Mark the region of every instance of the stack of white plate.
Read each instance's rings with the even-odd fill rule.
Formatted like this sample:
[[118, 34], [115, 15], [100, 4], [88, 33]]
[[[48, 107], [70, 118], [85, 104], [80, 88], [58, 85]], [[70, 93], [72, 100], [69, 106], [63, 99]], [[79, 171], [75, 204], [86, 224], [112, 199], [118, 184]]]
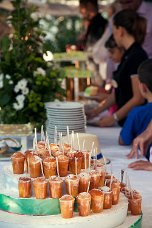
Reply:
[[68, 134], [67, 133], [67, 125], [69, 128], [69, 132], [70, 134], [73, 130], [76, 134], [78, 132], [84, 133], [86, 128], [86, 119], [84, 111], [84, 105], [80, 103], [76, 102], [49, 102], [45, 104], [47, 115], [46, 129], [50, 140], [53, 141], [54, 139], [54, 134], [55, 126], [57, 127], [57, 131], [62, 133], [64, 135]]

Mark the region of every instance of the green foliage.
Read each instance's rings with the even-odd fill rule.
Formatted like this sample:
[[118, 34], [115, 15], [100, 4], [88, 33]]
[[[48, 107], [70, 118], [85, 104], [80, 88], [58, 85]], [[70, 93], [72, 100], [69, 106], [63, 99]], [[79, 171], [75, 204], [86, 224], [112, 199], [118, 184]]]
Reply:
[[61, 70], [55, 67], [53, 63], [48, 63], [43, 60], [43, 51], [45, 46], [44, 33], [39, 24], [40, 19], [33, 19], [32, 14], [36, 11], [36, 7], [28, 7], [25, 0], [14, 0], [12, 3], [15, 9], [8, 19], [13, 26], [13, 34], [3, 38], [0, 44], [1, 49], [0, 70], [0, 117], [3, 123], [25, 123], [29, 122], [34, 123], [44, 123], [46, 118], [46, 114], [44, 106], [44, 102], [52, 101], [57, 98], [61, 98], [66, 93], [61, 87], [61, 83], [64, 76]]

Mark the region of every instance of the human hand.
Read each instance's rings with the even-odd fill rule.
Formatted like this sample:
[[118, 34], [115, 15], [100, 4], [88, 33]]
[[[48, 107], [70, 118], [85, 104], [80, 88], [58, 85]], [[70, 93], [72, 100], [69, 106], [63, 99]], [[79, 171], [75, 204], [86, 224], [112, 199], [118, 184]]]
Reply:
[[128, 165], [128, 167], [133, 169], [136, 170], [143, 170], [152, 171], [152, 163], [148, 161], [138, 160], [140, 161], [136, 161]]
[[115, 125], [115, 121], [113, 117], [114, 116], [108, 116], [106, 117], [105, 117], [100, 120], [99, 119], [98, 125], [101, 127], [111, 127]]
[[98, 108], [94, 108], [96, 109], [92, 109], [85, 112], [87, 117], [87, 119], [91, 119], [95, 117], [99, 114]]
[[134, 157], [137, 157], [138, 159], [139, 155], [139, 149], [140, 151], [141, 156], [147, 155], [146, 154], [147, 150], [149, 145], [150, 145], [152, 136], [152, 133], [146, 130], [143, 133], [136, 138], [134, 139], [131, 151], [131, 152], [126, 156], [130, 159]]

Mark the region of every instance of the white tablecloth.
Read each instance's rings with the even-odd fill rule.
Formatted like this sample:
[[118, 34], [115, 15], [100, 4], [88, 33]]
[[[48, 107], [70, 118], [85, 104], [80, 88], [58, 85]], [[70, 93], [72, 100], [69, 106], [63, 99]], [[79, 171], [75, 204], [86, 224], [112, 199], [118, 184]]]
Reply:
[[[144, 171], [134, 171], [130, 169], [127, 169], [127, 165], [129, 164], [130, 160], [127, 159], [126, 156], [129, 152], [130, 151], [130, 147], [124, 146], [119, 146], [118, 143], [118, 138], [120, 130], [120, 128], [102, 128], [88, 127], [87, 130], [88, 133], [96, 134], [99, 138], [100, 143], [101, 147], [101, 150], [105, 157], [109, 158], [111, 161], [112, 166], [110, 165], [107, 166], [107, 170], [112, 168], [113, 172], [116, 177], [120, 178], [120, 172], [121, 168], [126, 168], [128, 174], [130, 178], [131, 186], [133, 188], [141, 192], [143, 198], [143, 202], [142, 206], [143, 210], [143, 228], [151, 228], [152, 226], [152, 172]], [[21, 227], [25, 227], [25, 225], [22, 225], [24, 226], [3, 222], [4, 221], [1, 216], [1, 211], [0, 213], [0, 228], [6, 227], [11, 228]], [[1, 160], [0, 165], [0, 174], [2, 170], [3, 166], [9, 162], [2, 162]], [[19, 215], [18, 215], [21, 220], [23, 218]], [[13, 215], [10, 216], [13, 218]], [[39, 227], [38, 225], [37, 223], [37, 227]]]

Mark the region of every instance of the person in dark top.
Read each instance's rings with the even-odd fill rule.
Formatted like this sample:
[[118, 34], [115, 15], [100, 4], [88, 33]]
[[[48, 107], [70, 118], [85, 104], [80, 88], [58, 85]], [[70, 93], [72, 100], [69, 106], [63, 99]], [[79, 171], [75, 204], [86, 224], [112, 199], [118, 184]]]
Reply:
[[89, 21], [89, 24], [85, 36], [84, 34], [83, 46], [84, 44], [84, 49], [88, 49], [86, 48], [91, 47], [100, 39], [103, 34], [105, 30], [107, 23], [108, 23], [106, 19], [104, 19], [100, 13], [98, 11], [98, 1], [96, 0], [81, 0], [79, 1], [80, 5], [80, 12], [83, 18], [84, 19]]
[[143, 43], [146, 32], [146, 19], [144, 18], [134, 11], [130, 10], [122, 10], [115, 15], [113, 19], [113, 32], [114, 38], [118, 46], [124, 48], [125, 52], [119, 65], [117, 70], [114, 73], [114, 78], [117, 85], [114, 93], [109, 96], [105, 101], [98, 105], [100, 106], [90, 112], [89, 117], [95, 116], [106, 109], [113, 104], [116, 103], [118, 107], [118, 109], [113, 115], [105, 117], [96, 124], [103, 127], [109, 126], [113, 126], [118, 122], [122, 126], [130, 110], [134, 107], [140, 105], [144, 103], [144, 99], [141, 94], [138, 86], [139, 82], [137, 71], [138, 68], [141, 63], [148, 58], [146, 52], [142, 49], [141, 44]]
[[119, 140], [119, 144], [122, 145], [131, 145], [133, 141], [133, 139], [137, 137], [139, 135], [146, 129], [152, 118], [152, 59], [148, 59], [141, 64], [138, 69], [138, 74], [140, 83], [139, 84], [139, 88], [143, 96], [147, 101], [148, 103], [144, 105], [133, 108], [129, 113], [124, 125], [120, 133]]

